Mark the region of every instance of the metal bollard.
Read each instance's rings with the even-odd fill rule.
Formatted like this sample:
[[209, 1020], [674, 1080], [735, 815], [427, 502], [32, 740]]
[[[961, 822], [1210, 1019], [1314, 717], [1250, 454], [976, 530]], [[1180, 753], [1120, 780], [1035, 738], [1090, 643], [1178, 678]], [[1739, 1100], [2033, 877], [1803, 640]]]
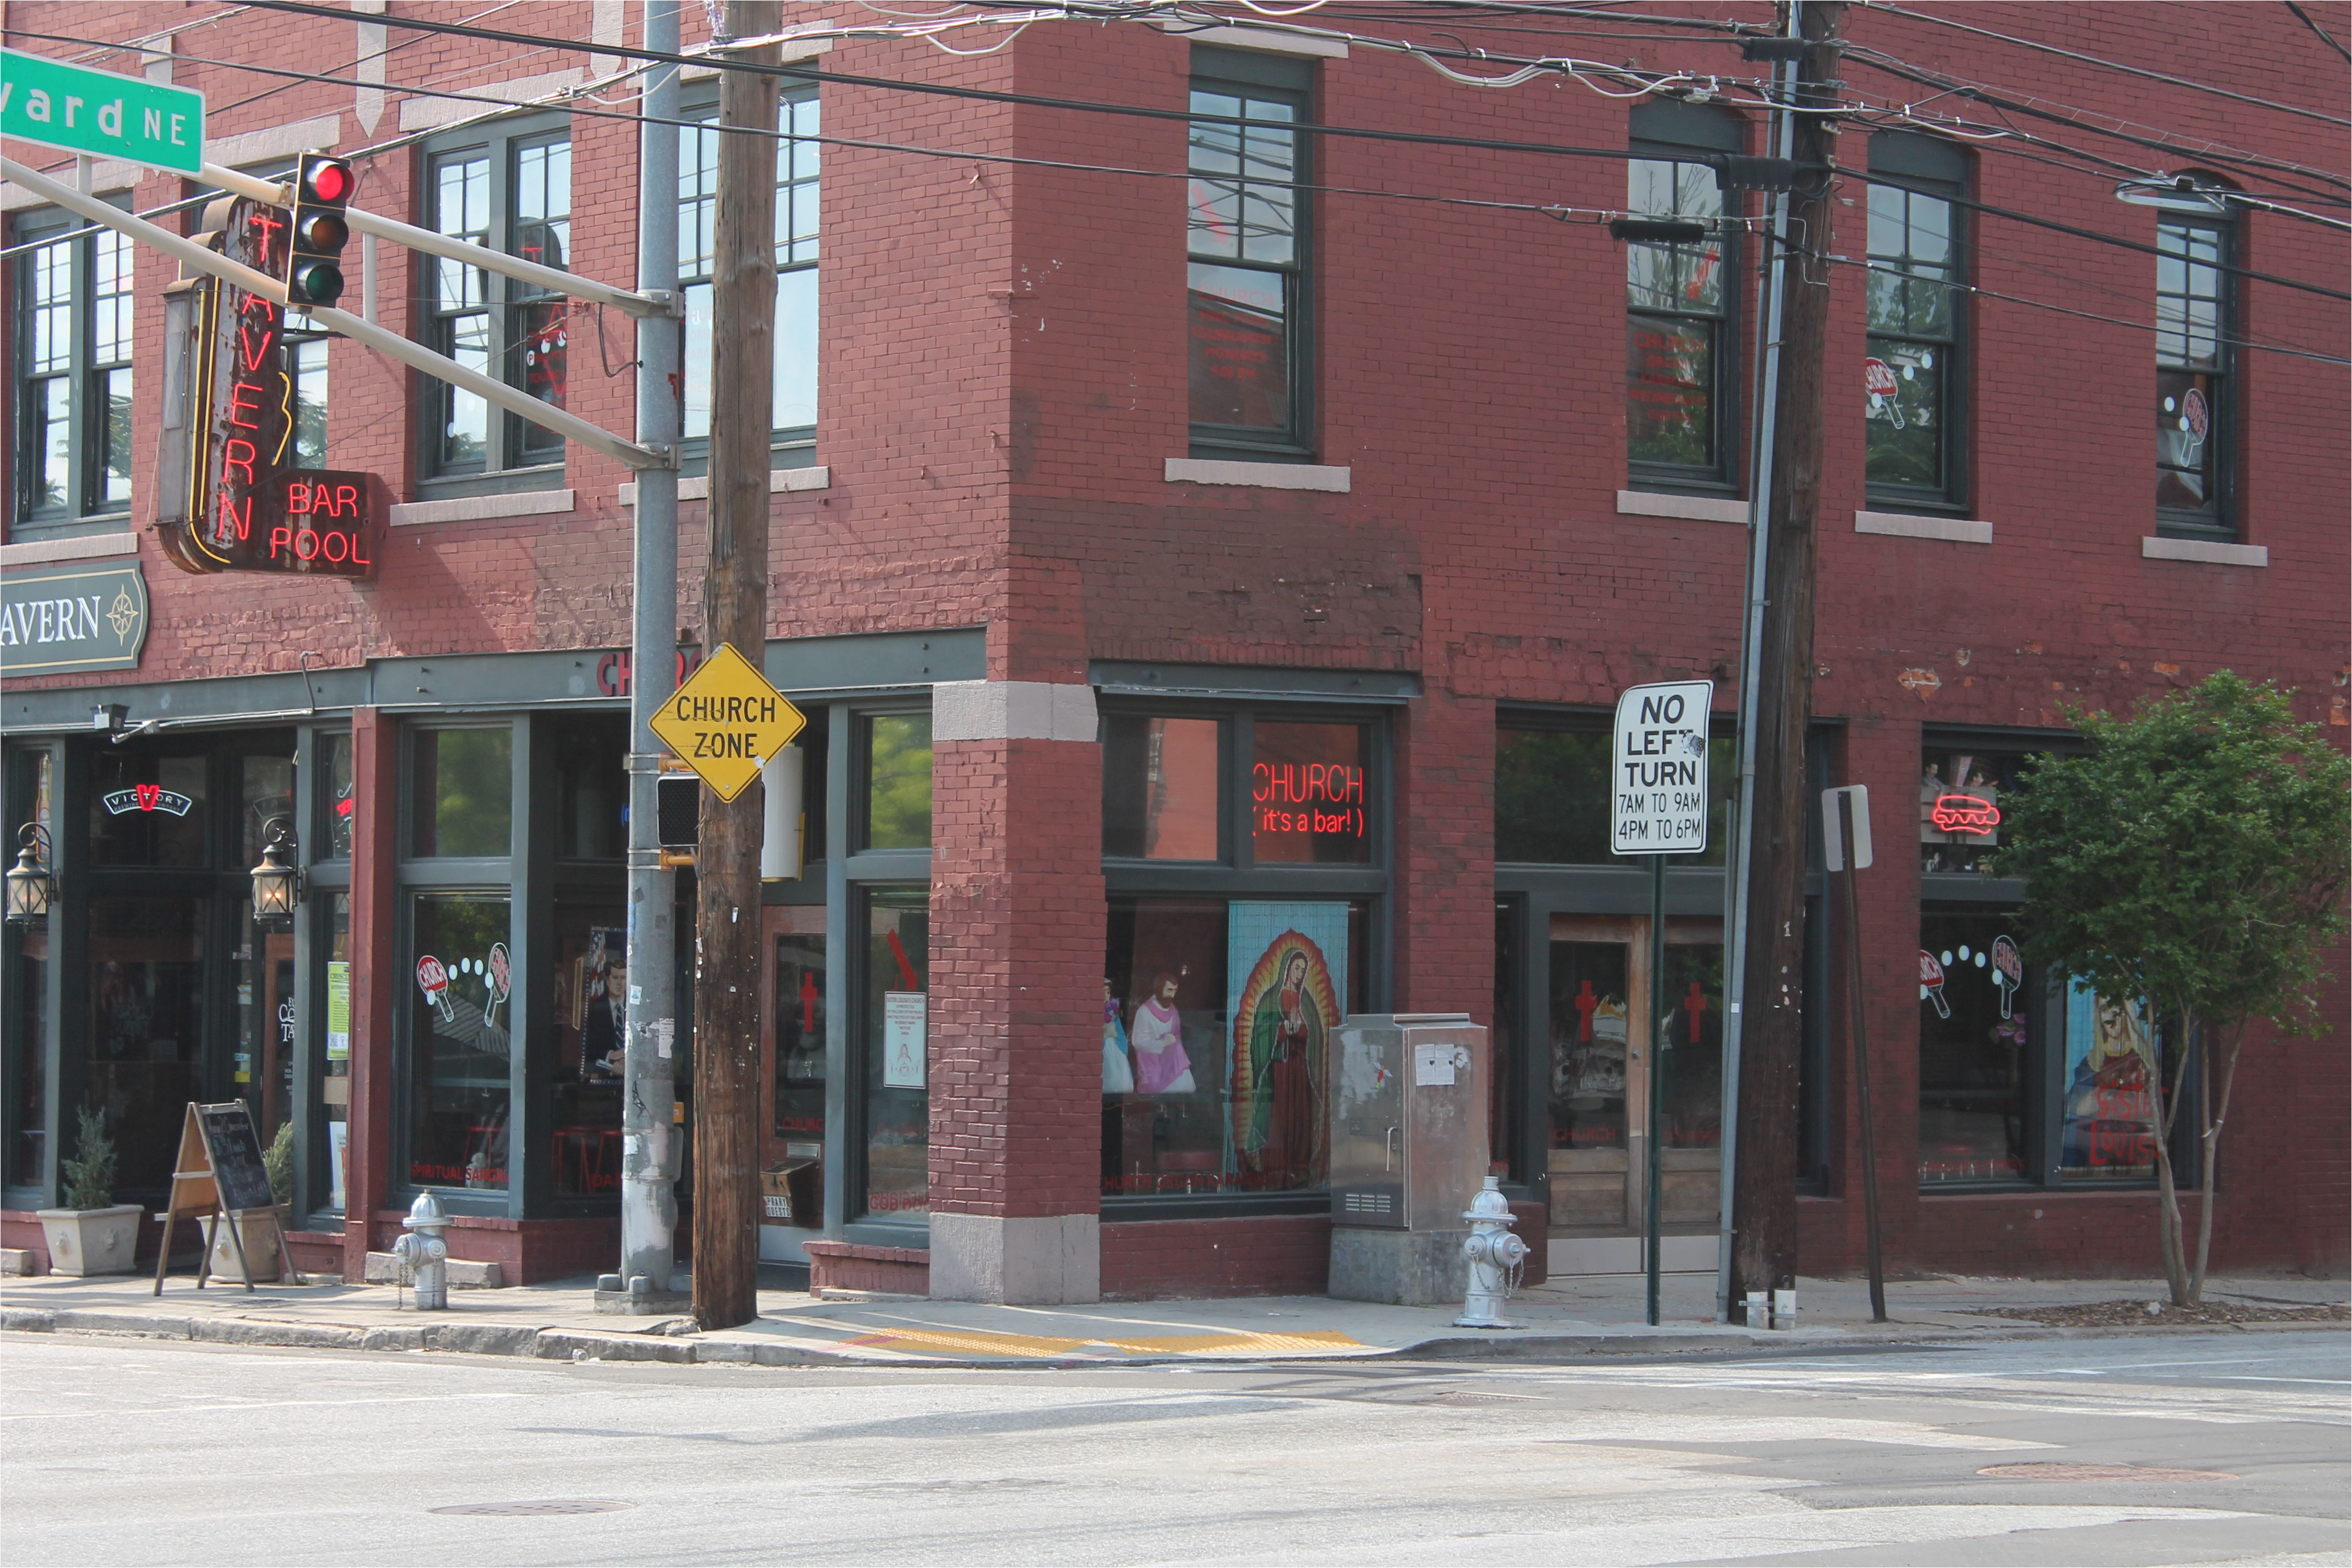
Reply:
[[1510, 1231], [1516, 1221], [1496, 1177], [1490, 1174], [1463, 1217], [1471, 1223], [1472, 1234], [1464, 1241], [1464, 1252], [1469, 1261], [1469, 1277], [1464, 1313], [1454, 1321], [1454, 1327], [1514, 1328], [1499, 1315], [1503, 1303], [1518, 1284], [1522, 1266], [1530, 1250], [1527, 1243]]
[[394, 1252], [402, 1272], [411, 1283], [417, 1310], [446, 1310], [447, 1306], [447, 1248], [441, 1234], [448, 1222], [436, 1197], [428, 1191], [417, 1196], [403, 1224], [408, 1232], [394, 1242]]

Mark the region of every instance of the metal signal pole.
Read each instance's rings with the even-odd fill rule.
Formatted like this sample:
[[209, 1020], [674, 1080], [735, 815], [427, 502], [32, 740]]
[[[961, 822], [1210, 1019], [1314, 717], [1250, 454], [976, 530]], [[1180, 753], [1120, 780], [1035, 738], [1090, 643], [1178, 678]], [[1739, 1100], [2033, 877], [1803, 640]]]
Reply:
[[[674, 690], [677, 642], [677, 468], [639, 469], [635, 524], [629, 776], [628, 876], [621, 1285], [648, 1306], [672, 1290], [681, 1136], [675, 1122], [677, 1043], [675, 875], [660, 862], [656, 781], [662, 747], [649, 723]], [[640, 291], [677, 292], [678, 84], [676, 66], [652, 65], [644, 79], [637, 286]], [[674, 448], [680, 438], [681, 321], [673, 315], [640, 317], [637, 332], [636, 433], [641, 445]], [[644, 46], [649, 50], [677, 53], [680, 39], [678, 0], [646, 0]]]
[[[1732, 1260], [1733, 1293], [1793, 1287], [1807, 837], [1806, 743], [1813, 664], [1813, 620], [1823, 433], [1822, 393], [1829, 289], [1826, 263], [1832, 212], [1828, 174], [1835, 131], [1825, 116], [1798, 112], [1791, 144], [1799, 174], [1780, 265], [1783, 268], [1780, 394], [1774, 421], [1761, 634], [1755, 666], [1751, 835], [1745, 840], [1749, 911], [1745, 931]], [[1809, 45], [1798, 62], [1793, 95], [1797, 110], [1833, 104], [1839, 86], [1835, 39], [1844, 6], [1836, 0], [1814, 0], [1801, 8], [1800, 33]]]
[[[773, 75], [730, 70], [721, 85], [715, 240], [709, 561], [704, 596], [705, 648], [731, 645], [757, 668], [764, 666], [775, 292], [774, 222], [779, 88]], [[692, 1315], [704, 1330], [738, 1326], [755, 1319], [760, 1208], [758, 1091], [761, 1019], [757, 980], [764, 791], [756, 782], [728, 803], [706, 784], [701, 794], [698, 863]], [[724, 21], [730, 38], [771, 36], [782, 26], [779, 0], [729, 0]], [[738, 54], [754, 64], [780, 65], [781, 49], [772, 45]]]

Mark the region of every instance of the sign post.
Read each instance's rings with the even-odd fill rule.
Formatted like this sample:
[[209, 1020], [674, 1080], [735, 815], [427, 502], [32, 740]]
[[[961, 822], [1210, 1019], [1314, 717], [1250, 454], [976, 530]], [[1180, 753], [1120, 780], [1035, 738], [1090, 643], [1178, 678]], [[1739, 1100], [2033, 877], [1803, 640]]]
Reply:
[[1645, 1076], [1645, 1260], [1647, 1322], [1655, 1327], [1660, 1321], [1661, 1261], [1662, 1101], [1670, 1036], [1664, 1025], [1664, 865], [1669, 855], [1705, 853], [1708, 823], [1708, 733], [1713, 682], [1699, 680], [1643, 685], [1628, 689], [1620, 696], [1613, 726], [1611, 784], [1612, 854], [1648, 856], [1652, 880], [1648, 973], [1650, 1069]]
[[724, 801], [732, 802], [760, 773], [766, 762], [798, 736], [806, 724], [805, 715], [776, 691], [761, 672], [729, 643], [706, 660], [654, 716], [649, 726]]
[[18, 50], [0, 48], [0, 135], [97, 157], [120, 159], [194, 175], [202, 172], [205, 134], [205, 100], [199, 92]]
[[[1862, 955], [1856, 873], [1874, 863], [1867, 786], [1851, 785], [1823, 791], [1822, 801], [1826, 870], [1843, 873], [1847, 967], [1850, 991], [1852, 1049], [1857, 1091], [1865, 1219], [1868, 1279], [1874, 1321], [1886, 1322], [1875, 1155], [1874, 1109], [1864, 1016]], [[1940, 992], [1941, 970], [1937, 965], [1937, 1006], [1945, 1006]], [[1923, 967], [1935, 960], [1922, 951]]]

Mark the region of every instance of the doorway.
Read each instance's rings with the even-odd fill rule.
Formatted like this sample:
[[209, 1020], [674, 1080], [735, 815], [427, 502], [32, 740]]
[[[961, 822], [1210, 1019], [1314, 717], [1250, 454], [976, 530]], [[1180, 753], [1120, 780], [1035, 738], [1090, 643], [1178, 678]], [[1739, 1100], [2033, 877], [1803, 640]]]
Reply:
[[1715, 1267], [1720, 1174], [1724, 954], [1719, 920], [1669, 917], [1664, 954], [1666, 1045], [1662, 1056], [1651, 1048], [1651, 921], [1645, 917], [1552, 913], [1541, 958], [1546, 1107], [1544, 1163], [1549, 1194], [1551, 1271], [1556, 1274], [1636, 1272], [1644, 1268], [1643, 1241], [1652, 1202], [1645, 1141], [1653, 1095], [1658, 1099], [1661, 1141], [1659, 1192], [1662, 1268], [1707, 1271]]
[[806, 1262], [805, 1242], [824, 1236], [824, 1168], [828, 1084], [825, 906], [811, 904], [768, 907], [765, 910], [766, 993], [762, 999], [763, 1037], [761, 1258], [771, 1262]]

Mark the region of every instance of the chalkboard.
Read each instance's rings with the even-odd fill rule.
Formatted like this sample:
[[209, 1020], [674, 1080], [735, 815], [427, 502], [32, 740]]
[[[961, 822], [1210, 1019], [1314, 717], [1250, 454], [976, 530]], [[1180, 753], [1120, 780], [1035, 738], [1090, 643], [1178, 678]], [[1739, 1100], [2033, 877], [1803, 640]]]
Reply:
[[270, 1208], [275, 1202], [247, 1104], [240, 1100], [223, 1103], [201, 1105], [197, 1108], [223, 1210], [236, 1212]]

